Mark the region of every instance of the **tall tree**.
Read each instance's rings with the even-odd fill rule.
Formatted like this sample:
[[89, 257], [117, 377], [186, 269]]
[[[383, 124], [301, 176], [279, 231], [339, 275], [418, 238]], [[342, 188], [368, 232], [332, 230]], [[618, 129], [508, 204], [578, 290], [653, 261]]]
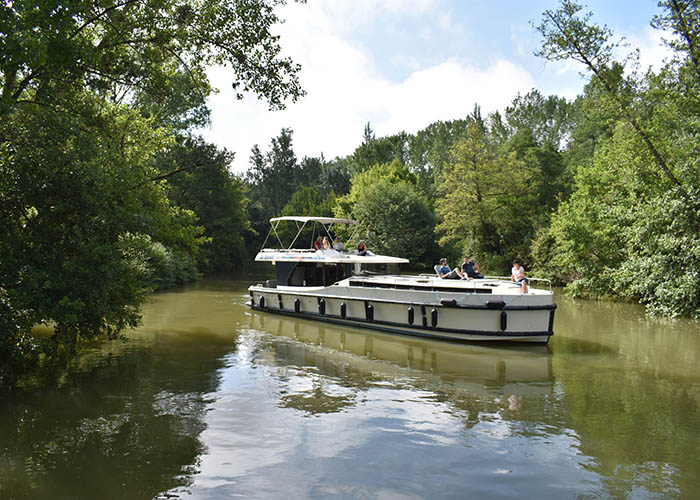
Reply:
[[[165, 187], [175, 171], [165, 173], [155, 168], [156, 159], [174, 145], [173, 131], [206, 122], [205, 100], [211, 90], [204, 70], [212, 64], [229, 64], [235, 76], [232, 84], [239, 97], [247, 90], [265, 99], [275, 109], [303, 95], [297, 79], [298, 66], [280, 55], [279, 37], [271, 33], [278, 19], [275, 9], [279, 0], [236, 0], [204, 3], [192, 0], [79, 0], [63, 2], [0, 1], [0, 257], [0, 377], [11, 378], [19, 366], [35, 358], [39, 348], [71, 354], [80, 340], [104, 333], [111, 337], [139, 321], [138, 307], [153, 284], [154, 263], [160, 253], [169, 256], [167, 263], [189, 271], [203, 241], [194, 212], [171, 204]], [[45, 342], [29, 336], [30, 327], [38, 322], [55, 324], [55, 334]]]
[[249, 229], [249, 223], [247, 217], [247, 200], [244, 195], [242, 180], [229, 172], [234, 155], [226, 150], [221, 150], [199, 138], [184, 138], [164, 157], [160, 158], [158, 165], [159, 171], [170, 172], [179, 168], [183, 171], [169, 177], [168, 192], [169, 198], [180, 207], [191, 210], [197, 215], [199, 224], [204, 228], [203, 234], [207, 239], [199, 258], [199, 268], [205, 272], [227, 272], [239, 267], [242, 263], [245, 255], [243, 238]]
[[518, 158], [516, 152], [503, 152], [497, 147], [483, 121], [474, 120], [468, 124], [466, 136], [455, 144], [451, 152], [452, 160], [446, 165], [441, 186], [444, 196], [436, 201], [437, 211], [442, 220], [437, 229], [443, 233], [442, 244], [454, 241], [461, 245], [465, 251], [479, 256], [482, 260], [491, 258], [493, 266], [503, 266], [510, 257], [527, 255], [529, 241], [533, 232], [532, 220], [536, 209], [536, 198], [540, 177], [538, 171]]
[[655, 18], [656, 25], [676, 31], [678, 38], [670, 43], [679, 53], [657, 74], [649, 70], [643, 78], [633, 80], [622, 72], [622, 63], [612, 60], [614, 45], [611, 32], [590, 23], [590, 15], [579, 18], [579, 5], [564, 1], [560, 9], [546, 12], [540, 30], [544, 36], [542, 55], [551, 58], [572, 58], [585, 64], [593, 74], [583, 103], [596, 112], [589, 117], [605, 117], [606, 125], [582, 121], [588, 130], [599, 131], [593, 159], [579, 164], [574, 191], [570, 199], [558, 208], [549, 230], [537, 246], [541, 265], [551, 262], [555, 271], [574, 282], [568, 288], [580, 294], [617, 296], [642, 301], [653, 313], [700, 316], [700, 294], [697, 290], [697, 269], [700, 264], [700, 233], [698, 229], [700, 193], [697, 145], [700, 138], [697, 75], [695, 71], [694, 51], [697, 29], [698, 2], [660, 2], [665, 13]]
[[536, 27], [543, 37], [542, 48], [535, 54], [550, 60], [559, 60], [570, 59], [582, 63], [597, 79], [618, 111], [633, 128], [640, 137], [653, 158], [661, 175], [676, 186], [682, 186], [680, 181], [657, 146], [656, 142], [640, 121], [639, 115], [634, 106], [635, 82], [630, 79], [620, 77], [615, 71], [614, 50], [620, 46], [621, 42], [612, 40], [612, 31], [605, 26], [601, 27], [590, 22], [592, 13], [580, 17], [581, 6], [570, 0], [562, 0], [560, 8], [556, 10], [548, 10], [544, 12], [542, 22]]

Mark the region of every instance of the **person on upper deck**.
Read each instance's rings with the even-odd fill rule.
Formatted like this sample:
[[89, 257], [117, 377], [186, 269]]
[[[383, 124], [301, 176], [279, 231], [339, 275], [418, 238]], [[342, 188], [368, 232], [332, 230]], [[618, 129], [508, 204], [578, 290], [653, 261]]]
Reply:
[[318, 250], [322, 248], [322, 237], [319, 235], [315, 241], [313, 245], [313, 248], [314, 250]]
[[474, 262], [470, 261], [470, 257], [465, 255], [464, 260], [462, 267], [462, 271], [463, 275], [465, 275], [470, 278], [482, 279], [485, 277], [479, 273], [479, 269], [478, 265]]
[[440, 258], [440, 265], [438, 269], [438, 273], [442, 279], [467, 279], [465, 275], [462, 273], [458, 267], [453, 268], [455, 269], [450, 269], [446, 258]]
[[357, 249], [358, 255], [363, 256], [372, 256], [374, 255], [367, 247], [364, 241], [360, 239]]
[[325, 250], [329, 250], [331, 249], [331, 245], [330, 240], [328, 236], [324, 236], [323, 238], [322, 245], [322, 249]]
[[338, 236], [336, 236], [334, 245], [333, 246], [334, 249], [340, 252], [342, 252], [346, 251], [344, 245]]
[[526, 294], [528, 293], [528, 289], [529, 281], [525, 276], [525, 272], [524, 268], [520, 265], [520, 261], [516, 258], [513, 262], [513, 267], [511, 271], [511, 281], [521, 286], [521, 293]]

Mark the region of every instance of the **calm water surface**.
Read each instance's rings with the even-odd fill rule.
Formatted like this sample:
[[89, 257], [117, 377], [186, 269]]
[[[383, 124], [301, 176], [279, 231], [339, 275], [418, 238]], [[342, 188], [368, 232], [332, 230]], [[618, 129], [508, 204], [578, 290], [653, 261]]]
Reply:
[[105, 499], [191, 498], [195, 499], [244, 498], [697, 498], [700, 490], [700, 325], [692, 322], [647, 319], [639, 306], [589, 302], [575, 302], [559, 297], [554, 336], [547, 347], [488, 347], [422, 340], [288, 319], [246, 309], [246, 281], [206, 280], [184, 290], [156, 295], [144, 311], [144, 326], [131, 335], [131, 342], [96, 345], [51, 386], [0, 396], [0, 498]]

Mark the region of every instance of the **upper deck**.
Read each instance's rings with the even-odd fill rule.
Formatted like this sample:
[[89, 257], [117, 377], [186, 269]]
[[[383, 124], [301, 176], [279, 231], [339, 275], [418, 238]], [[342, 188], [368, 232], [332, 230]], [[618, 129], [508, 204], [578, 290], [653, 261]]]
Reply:
[[348, 252], [341, 252], [332, 249], [326, 250], [300, 249], [271, 249], [267, 248], [260, 251], [255, 258], [256, 261], [270, 262], [311, 262], [319, 264], [395, 264], [409, 263], [408, 259], [390, 256], [380, 255], [360, 255], [356, 253]]

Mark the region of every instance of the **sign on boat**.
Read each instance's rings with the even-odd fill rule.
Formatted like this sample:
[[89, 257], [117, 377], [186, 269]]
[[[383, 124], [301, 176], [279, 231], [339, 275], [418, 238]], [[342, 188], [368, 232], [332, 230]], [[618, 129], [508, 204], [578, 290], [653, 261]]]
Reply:
[[[248, 287], [252, 309], [291, 316], [414, 336], [466, 341], [497, 341], [547, 343], [553, 332], [555, 305], [552, 291], [531, 287], [525, 295], [519, 286], [503, 278], [456, 280], [443, 279], [436, 274], [407, 275], [371, 272], [381, 265], [408, 263], [406, 258], [370, 254], [362, 255], [355, 251], [324, 249], [294, 248], [305, 228], [311, 226], [313, 236], [318, 228], [332, 240], [332, 227], [337, 224], [358, 225], [357, 221], [339, 218], [287, 216], [270, 219], [271, 230], [255, 260], [273, 263], [276, 268], [276, 279]], [[282, 242], [277, 231], [282, 222], [296, 223], [297, 235], [287, 247]], [[280, 248], [264, 248], [272, 234], [277, 240]]]

